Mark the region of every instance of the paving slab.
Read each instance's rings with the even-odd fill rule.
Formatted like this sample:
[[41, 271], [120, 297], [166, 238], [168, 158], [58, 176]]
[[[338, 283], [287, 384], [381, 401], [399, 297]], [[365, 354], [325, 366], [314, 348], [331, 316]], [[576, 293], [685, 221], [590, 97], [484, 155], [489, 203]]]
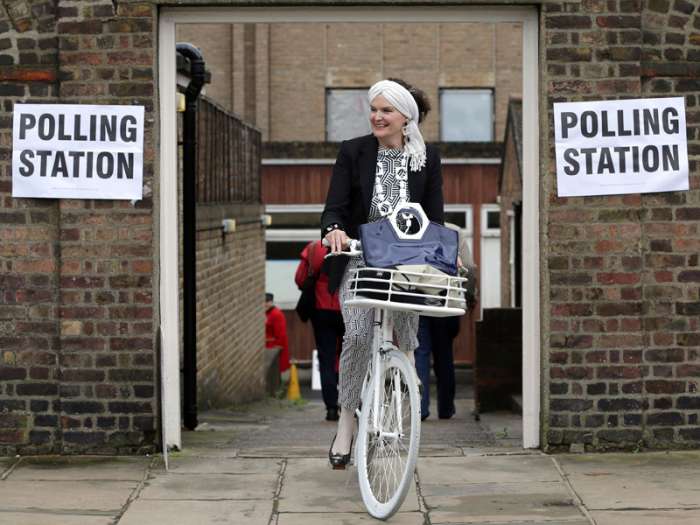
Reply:
[[243, 501], [166, 501], [138, 500], [133, 502], [120, 521], [118, 525], [142, 525], [146, 524], [161, 525], [225, 524], [238, 525], [268, 525], [272, 511], [272, 499], [268, 501], [253, 500]]
[[177, 474], [158, 474], [148, 480], [140, 495], [140, 499], [151, 500], [230, 500], [253, 499], [272, 500], [274, 494], [277, 487], [278, 472], [274, 471], [263, 474], [212, 474], [202, 475], [196, 474], [184, 476]]
[[0, 478], [17, 460], [16, 458], [8, 457], [0, 457]]
[[532, 494], [508, 494], [465, 496], [433, 497], [425, 499], [430, 515], [431, 523], [465, 523], [502, 522], [506, 523], [528, 521], [546, 521], [562, 523], [566, 520], [575, 521], [585, 518], [568, 495], [563, 497], [556, 495], [530, 493]]
[[310, 457], [317, 458], [328, 458], [328, 446], [288, 446], [282, 447], [278, 446], [270, 447], [251, 447], [241, 448], [238, 452], [238, 456], [256, 458], [254, 457], [266, 458], [270, 457], [283, 458], [306, 458]]
[[421, 494], [430, 504], [431, 497], [452, 496], [471, 496], [482, 495], [486, 497], [498, 495], [527, 494], [548, 494], [561, 499], [571, 498], [571, 494], [566, 486], [563, 482], [504, 483], [426, 483], [421, 480], [420, 486]]
[[668, 524], [679, 525], [696, 525], [700, 523], [700, 509], [693, 510], [656, 510], [650, 511], [646, 510], [642, 511], [592, 511], [591, 514], [595, 520], [597, 525], [664, 525]]
[[[333, 513], [338, 512], [365, 512], [359, 488], [357, 471], [354, 466], [345, 470], [333, 470], [329, 467], [327, 459], [289, 459], [286, 467], [278, 507], [280, 512], [307, 512], [310, 508], [317, 512]], [[399, 512], [415, 512], [420, 510], [415, 484], [413, 482]]]
[[194, 431], [191, 431], [182, 433], [183, 449], [186, 449], [196, 447], [208, 447], [225, 446], [231, 443], [240, 433], [236, 431], [204, 431], [200, 432]]
[[75, 511], [102, 511], [115, 512], [119, 511], [137, 485], [137, 482], [113, 481], [14, 481], [9, 479], [2, 482], [2, 496], [0, 500], [0, 507], [3, 511], [27, 509], [32, 510], [45, 509]]
[[431, 520], [431, 525], [510, 525], [587, 525], [591, 525], [590, 521], [586, 519], [564, 519], [558, 518], [553, 520], [547, 520], [509, 521], [505, 522], [501, 521], [496, 522], [492, 521], [481, 521], [477, 522], [473, 521], [467, 522], [444, 522], [438, 523]]
[[[353, 513], [280, 513], [278, 517], [277, 525], [355, 525], [370, 524], [375, 525], [381, 522], [373, 518], [367, 514]], [[403, 512], [394, 515], [388, 523], [392, 525], [424, 525], [424, 517], [422, 513], [416, 512]]]
[[[169, 458], [169, 473], [180, 474], [239, 474], [262, 473], [279, 472], [283, 460], [279, 459], [253, 458], [220, 458], [185, 456], [179, 456]], [[161, 461], [156, 468], [151, 471], [155, 473], [165, 473], [164, 465]]]
[[485, 412], [480, 415], [480, 423], [494, 434], [495, 439], [497, 443], [515, 442], [522, 443], [522, 422], [521, 418], [513, 417], [513, 413], [509, 411], [496, 411], [492, 412]]
[[170, 452], [169, 456], [169, 460], [175, 457], [197, 457], [220, 458], [234, 458], [238, 456], [238, 449], [233, 447], [229, 443], [212, 446], [202, 445], [188, 447], [180, 451]]
[[463, 456], [462, 448], [456, 446], [442, 445], [421, 445], [419, 451], [419, 457], [446, 457]]
[[503, 446], [487, 447], [463, 446], [461, 448], [463, 455], [468, 456], [476, 455], [481, 456], [517, 455], [524, 455], [545, 456], [539, 449], [524, 449], [520, 447]]
[[35, 480], [58, 481], [66, 480], [71, 481], [95, 480], [116, 481], [141, 481], [151, 461], [151, 457], [140, 457], [72, 456], [62, 456], [60, 457], [32, 457], [23, 458], [7, 479], [14, 481], [26, 481]]
[[4, 512], [0, 511], [0, 525], [111, 525], [114, 521], [116, 515], [106, 515], [102, 516], [94, 515], [80, 515], [61, 513], [9, 512]]
[[700, 462], [700, 452], [657, 453], [577, 455], [557, 456], [557, 460], [586, 507], [591, 510], [634, 509], [667, 509], [700, 508], [700, 487], [697, 483], [698, 470], [697, 466]]
[[506, 483], [519, 482], [529, 483], [539, 481], [560, 481], [560, 476], [551, 458], [544, 456], [516, 455], [504, 456], [473, 456], [442, 458], [422, 458], [418, 463], [418, 470], [421, 483], [439, 483], [447, 480], [451, 483], [481, 483], [490, 482], [495, 483], [502, 482]]

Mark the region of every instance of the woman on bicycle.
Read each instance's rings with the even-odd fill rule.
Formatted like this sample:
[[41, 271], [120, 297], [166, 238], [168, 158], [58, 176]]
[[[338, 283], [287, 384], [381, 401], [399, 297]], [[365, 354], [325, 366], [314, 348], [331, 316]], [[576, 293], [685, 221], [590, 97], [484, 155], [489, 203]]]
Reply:
[[[430, 220], [442, 224], [444, 220], [444, 205], [440, 157], [436, 148], [425, 144], [418, 126], [431, 108], [425, 93], [399, 79], [377, 81], [369, 90], [371, 134], [342, 142], [334, 168], [324, 210], [321, 219], [322, 235], [328, 242], [332, 252], [340, 252], [346, 245], [349, 238], [358, 238], [360, 224], [375, 221], [390, 214], [399, 202], [419, 202]], [[330, 260], [329, 287], [331, 293], [338, 289], [345, 330], [340, 361], [339, 400], [341, 411], [337, 432], [329, 451], [329, 460], [334, 469], [342, 469], [349, 463], [354, 429], [354, 414], [359, 405], [362, 386], [368, 363], [374, 313], [372, 308], [352, 308], [346, 306], [348, 271], [363, 264], [360, 260], [335, 257]], [[418, 314], [410, 312], [394, 312], [394, 326], [399, 348], [410, 353], [417, 347]]]

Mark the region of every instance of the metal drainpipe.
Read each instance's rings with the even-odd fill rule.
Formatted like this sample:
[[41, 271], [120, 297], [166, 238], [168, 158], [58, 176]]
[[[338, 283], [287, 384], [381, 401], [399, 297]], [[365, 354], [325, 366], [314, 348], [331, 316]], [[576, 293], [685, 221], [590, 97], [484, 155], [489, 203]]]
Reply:
[[183, 124], [183, 271], [183, 334], [184, 338], [183, 357], [183, 416], [185, 429], [194, 430], [197, 426], [197, 388], [196, 303], [196, 176], [197, 100], [205, 81], [205, 63], [200, 51], [190, 43], [177, 43], [176, 51], [190, 60], [190, 82], [185, 91], [186, 105]]

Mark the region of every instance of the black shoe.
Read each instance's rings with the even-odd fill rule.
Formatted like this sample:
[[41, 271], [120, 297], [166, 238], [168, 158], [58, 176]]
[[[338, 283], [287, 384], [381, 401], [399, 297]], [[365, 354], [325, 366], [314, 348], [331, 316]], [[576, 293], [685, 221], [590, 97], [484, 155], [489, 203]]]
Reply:
[[[333, 470], [345, 470], [346, 466], [350, 462], [351, 452], [344, 454], [336, 454], [332, 453], [333, 445], [335, 441], [337, 434], [334, 437], [329, 450], [329, 461]], [[350, 451], [352, 450], [352, 445], [353, 441], [351, 438]]]
[[326, 418], [324, 418], [328, 421], [338, 421], [339, 417], [339, 413], [337, 408], [329, 408], [331, 409], [327, 409]]
[[428, 412], [424, 414], [421, 414], [421, 421], [424, 421], [429, 417], [430, 413]]
[[451, 412], [443, 413], [439, 413], [438, 417], [440, 418], [438, 419], [450, 419], [455, 413], [456, 412], [454, 408], [453, 408]]

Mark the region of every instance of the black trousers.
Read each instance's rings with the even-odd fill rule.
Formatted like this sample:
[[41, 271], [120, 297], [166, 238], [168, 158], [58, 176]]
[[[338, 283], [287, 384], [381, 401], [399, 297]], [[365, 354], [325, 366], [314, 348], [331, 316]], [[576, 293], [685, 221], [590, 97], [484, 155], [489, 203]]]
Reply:
[[315, 310], [311, 318], [318, 354], [323, 400], [327, 409], [334, 408], [338, 406], [338, 374], [336, 370], [336, 358], [338, 354], [344, 333], [344, 325], [342, 315], [339, 311], [327, 310]]
[[455, 412], [455, 371], [453, 355], [453, 342], [459, 331], [459, 317], [438, 318], [421, 316], [418, 333], [419, 345], [415, 353], [415, 360], [417, 373], [423, 385], [423, 393], [421, 401], [421, 416], [429, 415], [430, 363], [432, 356], [433, 369], [437, 382], [437, 398], [438, 417], [443, 418], [450, 418]]

